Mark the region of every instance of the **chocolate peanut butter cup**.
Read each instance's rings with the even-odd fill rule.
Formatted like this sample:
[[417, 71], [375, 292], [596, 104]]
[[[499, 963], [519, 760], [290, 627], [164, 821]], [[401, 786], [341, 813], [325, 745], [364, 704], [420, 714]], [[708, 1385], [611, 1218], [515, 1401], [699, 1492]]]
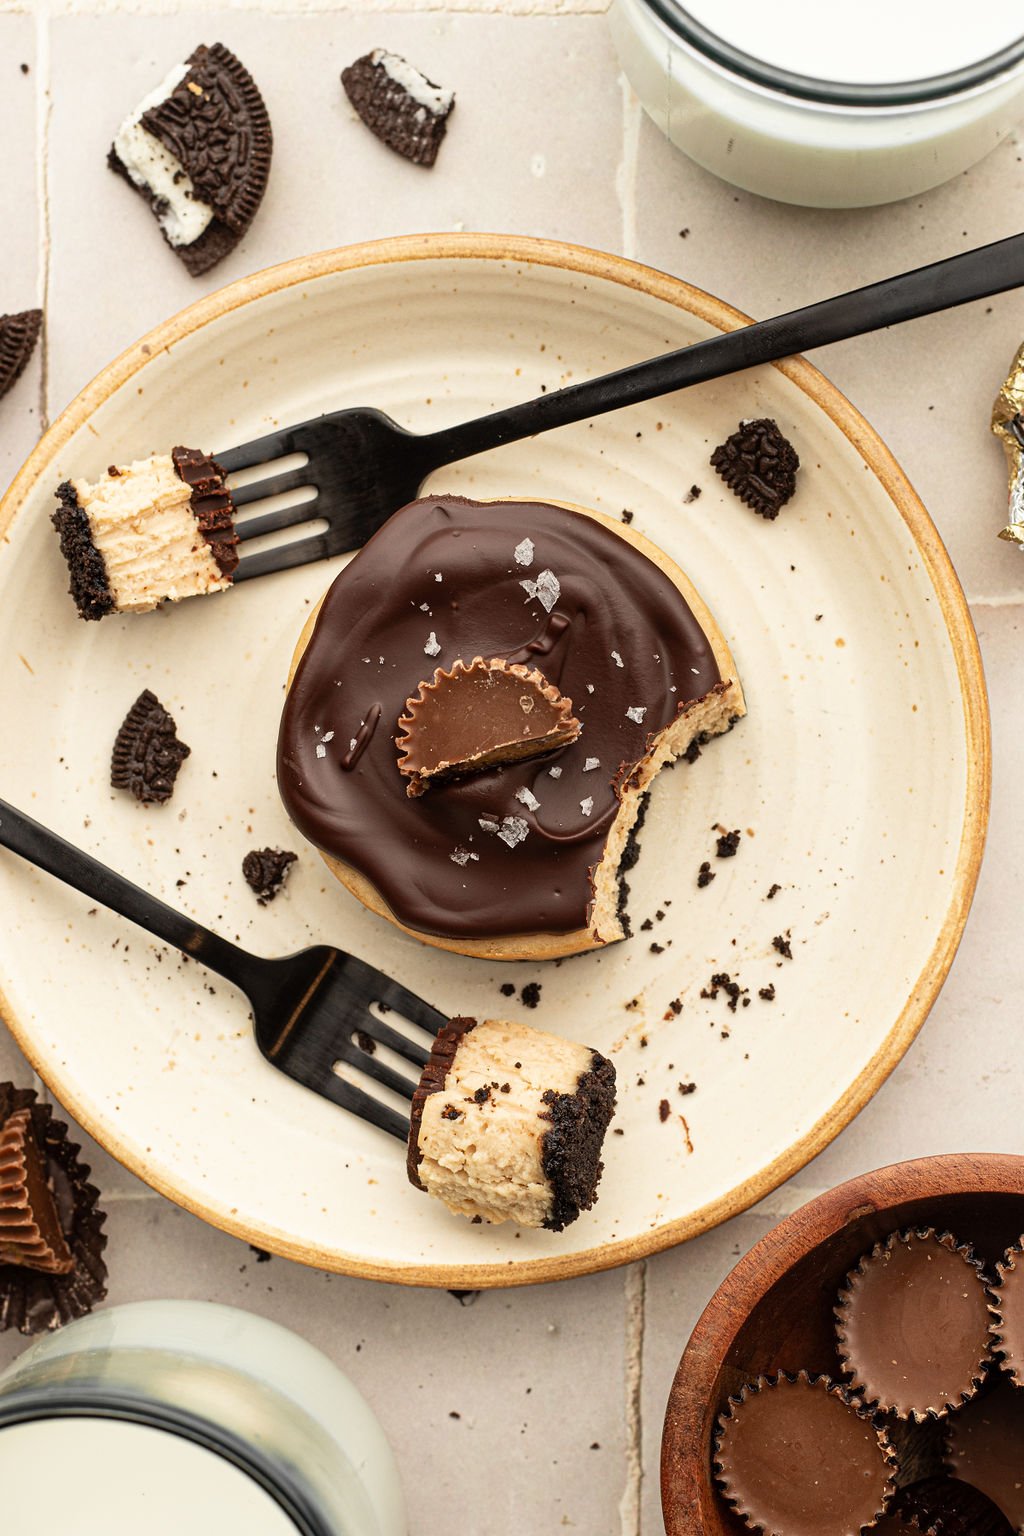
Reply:
[[539, 756], [575, 741], [582, 727], [572, 712], [572, 703], [535, 668], [478, 656], [468, 663], [459, 658], [448, 671], [436, 668], [432, 681], [421, 683], [416, 694], [406, 700], [406, 711], [397, 722], [402, 733], [396, 740], [400, 772], [408, 778], [408, 796], [420, 795], [432, 784]]
[[996, 1285], [990, 1289], [989, 1311], [991, 1316], [990, 1328], [994, 1348], [1001, 1368], [1017, 1388], [1024, 1389], [1024, 1237], [1011, 1247], [996, 1267]]
[[0, 316], [0, 399], [10, 390], [27, 367], [37, 343], [42, 323], [43, 315], [41, 310], [35, 309], [19, 313]]
[[729, 1401], [717, 1422], [712, 1466], [720, 1493], [750, 1528], [767, 1536], [850, 1536], [873, 1527], [893, 1498], [893, 1455], [887, 1436], [848, 1392], [828, 1379], [803, 1372], [757, 1379]]
[[863, 1394], [866, 1403], [906, 1419], [939, 1418], [968, 1401], [980, 1387], [990, 1350], [986, 1290], [980, 1266], [969, 1247], [959, 1245], [954, 1237], [930, 1228], [895, 1233], [862, 1258], [846, 1279], [835, 1310], [838, 1351], [852, 1388]]
[[977, 1397], [960, 1412], [950, 1417], [945, 1423], [946, 1463], [952, 1474], [969, 1482], [994, 1501], [1012, 1523], [1015, 1531], [1024, 1531], [1024, 1393], [998, 1377], [994, 1386]]
[[103, 1260], [105, 1215], [98, 1207], [98, 1192], [89, 1182], [89, 1168], [80, 1161], [79, 1148], [67, 1139], [67, 1125], [54, 1119], [50, 1106], [38, 1103], [35, 1091], [0, 1082], [0, 1331], [14, 1327], [27, 1336], [44, 1332], [87, 1313], [105, 1296], [106, 1267]]

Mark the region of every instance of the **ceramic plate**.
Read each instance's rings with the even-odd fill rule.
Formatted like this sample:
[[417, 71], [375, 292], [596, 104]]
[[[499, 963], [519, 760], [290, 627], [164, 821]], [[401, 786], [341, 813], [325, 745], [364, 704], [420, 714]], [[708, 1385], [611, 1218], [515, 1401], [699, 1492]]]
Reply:
[[[398, 1145], [277, 1074], [256, 1052], [241, 996], [13, 856], [0, 855], [0, 970], [9, 1025], [54, 1094], [129, 1168], [188, 1209], [261, 1246], [326, 1268], [414, 1283], [470, 1287], [552, 1279], [609, 1266], [686, 1239], [746, 1207], [803, 1165], [860, 1109], [905, 1052], [944, 979], [962, 929], [980, 861], [988, 794], [987, 710], [976, 642], [959, 587], [934, 528], [884, 445], [839, 393], [802, 360], [758, 370], [493, 453], [436, 476], [432, 486], [483, 496], [550, 496], [622, 513], [685, 567], [715, 614], [740, 667], [750, 714], [734, 732], [658, 781], [631, 886], [632, 941], [564, 963], [495, 965], [431, 950], [360, 908], [289, 826], [275, 792], [274, 747], [289, 657], [306, 615], [342, 562], [313, 566], [149, 615], [84, 624], [75, 615], [49, 517], [56, 483], [181, 441], [218, 448], [345, 404], [374, 403], [414, 429], [432, 429], [738, 325], [744, 317], [684, 283], [621, 260], [556, 244], [470, 235], [404, 238], [294, 262], [218, 292], [154, 332], [90, 384], [43, 441], [2, 504], [0, 651], [6, 688], [2, 794], [202, 922], [262, 953], [284, 953], [324, 938], [356, 952], [453, 1014], [518, 1017], [613, 1054], [622, 1090], [598, 1205], [562, 1235], [469, 1225], [408, 1186]], [[108, 787], [109, 747], [126, 708], [145, 685], [167, 703], [192, 751], [169, 806], [147, 810]], [[798, 495], [774, 524], [733, 499], [708, 466], [709, 453], [744, 417], [775, 416], [803, 460]], [[287, 894], [261, 909], [239, 875], [244, 852], [267, 843], [301, 850]], [[701, 992], [723, 970], [745, 990], [735, 1011]], [[733, 860], [715, 858], [715, 824], [744, 834]], [[517, 989], [541, 982], [540, 1007], [524, 1009]], [[697, 869], [708, 858], [717, 878], [698, 890]]]

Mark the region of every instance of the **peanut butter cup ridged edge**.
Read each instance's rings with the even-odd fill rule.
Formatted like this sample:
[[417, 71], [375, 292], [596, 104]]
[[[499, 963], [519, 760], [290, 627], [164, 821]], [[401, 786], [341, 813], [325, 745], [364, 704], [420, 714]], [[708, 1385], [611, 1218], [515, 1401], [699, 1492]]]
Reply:
[[982, 1262], [977, 1258], [971, 1243], [962, 1243], [949, 1231], [938, 1231], [933, 1227], [910, 1227], [894, 1232], [863, 1254], [846, 1276], [833, 1309], [837, 1352], [850, 1390], [860, 1396], [871, 1411], [890, 1414], [899, 1419], [921, 1422], [943, 1418], [971, 1401], [985, 1381], [987, 1365], [991, 1358], [991, 1346], [987, 1342], [979, 1354], [977, 1364], [954, 1401], [948, 1399], [922, 1408], [885, 1402], [876, 1394], [852, 1360], [848, 1335], [849, 1310], [859, 1286], [872, 1264], [879, 1262], [901, 1242], [908, 1245], [914, 1240], [933, 1241], [948, 1251], [958, 1255], [975, 1273], [987, 1306], [987, 1285]]

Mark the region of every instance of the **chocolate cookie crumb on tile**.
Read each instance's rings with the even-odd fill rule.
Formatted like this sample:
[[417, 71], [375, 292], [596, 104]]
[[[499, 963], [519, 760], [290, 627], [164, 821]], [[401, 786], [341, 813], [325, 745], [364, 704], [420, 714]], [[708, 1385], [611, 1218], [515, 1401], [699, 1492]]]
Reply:
[[392, 150], [414, 163], [427, 167], [433, 166], [447, 130], [447, 120], [455, 105], [454, 91], [437, 85], [397, 54], [378, 48], [358, 59], [341, 72], [341, 80], [345, 93], [356, 112], [372, 133]]
[[255, 894], [260, 905], [264, 906], [274, 899], [284, 886], [292, 865], [298, 860], [294, 852], [275, 848], [251, 849], [244, 857], [242, 863], [243, 878]]
[[799, 457], [774, 420], [765, 418], [741, 423], [737, 430], [711, 454], [710, 464], [737, 497], [765, 519], [774, 520], [796, 491], [796, 475], [800, 465]]
[[738, 849], [741, 839], [741, 832], [737, 829], [732, 831], [724, 832], [716, 839], [716, 857], [721, 858], [727, 858], [734, 857]]
[[269, 115], [255, 81], [234, 54], [220, 43], [198, 46], [185, 62], [175, 67], [120, 125], [108, 155], [108, 165], [148, 202], [168, 245], [193, 277], [207, 272], [233, 250], [250, 227], [264, 195], [271, 165], [273, 138]]
[[43, 316], [40, 308], [27, 311], [0, 316], [0, 399], [12, 388], [26, 368], [38, 342]]
[[178, 738], [174, 719], [150, 690], [146, 689], [139, 695], [119, 728], [112, 752], [110, 781], [113, 788], [127, 790], [142, 804], [162, 804], [170, 800], [181, 765], [191, 753], [191, 748]]

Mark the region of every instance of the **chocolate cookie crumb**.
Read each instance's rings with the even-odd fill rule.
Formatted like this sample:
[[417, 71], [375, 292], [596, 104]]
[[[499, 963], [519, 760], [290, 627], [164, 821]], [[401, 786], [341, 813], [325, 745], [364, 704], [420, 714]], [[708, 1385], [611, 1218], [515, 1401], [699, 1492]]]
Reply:
[[653, 928], [653, 920], [647, 917], [640, 925], [640, 931], [643, 932], [651, 931]]
[[785, 958], [791, 960], [793, 957], [790, 940], [788, 934], [786, 936], [778, 935], [774, 936], [772, 940], [773, 948], [781, 955]]
[[684, 504], [691, 504], [701, 496], [702, 492], [700, 486], [693, 484], [684, 498]]
[[542, 984], [538, 982], [532, 982], [525, 985], [521, 991], [521, 1000], [524, 1006], [531, 1009], [535, 1009], [539, 1005], [541, 989]]
[[243, 877], [256, 895], [260, 905], [265, 906], [281, 891], [292, 865], [297, 861], [297, 855], [292, 851], [268, 848], [250, 850], [244, 857], [242, 863]]
[[712, 453], [710, 463], [737, 497], [762, 517], [773, 521], [794, 493], [800, 461], [793, 447], [783, 435], [773, 419], [765, 418], [741, 423], [736, 432]]
[[113, 788], [128, 790], [139, 802], [146, 804], [165, 803], [171, 799], [178, 771], [192, 750], [177, 737], [174, 719], [150, 690], [146, 689], [137, 698], [119, 728], [112, 751], [110, 783]]
[[635, 513], [629, 509], [623, 508], [620, 514], [621, 519], [624, 524], [629, 525], [633, 523]]
[[454, 92], [438, 86], [398, 55], [383, 49], [375, 49], [343, 70], [341, 76], [344, 91], [358, 115], [373, 134], [391, 149], [414, 163], [428, 168], [433, 166], [447, 129], [447, 120], [455, 105]]
[[772, 900], [781, 891], [782, 887], [777, 883], [773, 883], [767, 893], [765, 899]]
[[762, 1000], [771, 1001], [775, 999], [776, 991], [774, 983], [768, 985], [759, 989], [758, 995]]
[[358, 1048], [371, 1056], [375, 1055], [377, 1047], [377, 1042], [368, 1034], [362, 1030], [356, 1030], [354, 1034], [354, 1038]]
[[663, 1123], [669, 1118], [670, 1112], [669, 1100], [663, 1098], [660, 1102], [659, 1107], [659, 1120]]
[[499, 990], [501, 994], [506, 997], [510, 997], [514, 995], [516, 990], [515, 985], [510, 982], [505, 982], [500, 985]]
[[665, 946], [659, 944], [655, 942], [652, 942], [649, 947], [650, 953], [657, 955], [664, 953]]
[[697, 879], [697, 887], [702, 889], [709, 885], [716, 878], [716, 874], [711, 869], [709, 861], [703, 861], [699, 868]]
[[741, 832], [738, 829], [725, 833], [716, 840], [716, 857], [721, 858], [735, 857], [741, 838]]
[[696, 1091], [697, 1087], [696, 1082], [678, 1083], [678, 1091], [682, 1096], [686, 1096], [690, 1095]]
[[43, 318], [42, 310], [35, 309], [19, 313], [0, 315], [0, 397], [7, 393], [27, 367], [38, 341]]
[[250, 1251], [255, 1255], [257, 1263], [265, 1263], [271, 1261], [272, 1253], [253, 1244], [249, 1244]]

